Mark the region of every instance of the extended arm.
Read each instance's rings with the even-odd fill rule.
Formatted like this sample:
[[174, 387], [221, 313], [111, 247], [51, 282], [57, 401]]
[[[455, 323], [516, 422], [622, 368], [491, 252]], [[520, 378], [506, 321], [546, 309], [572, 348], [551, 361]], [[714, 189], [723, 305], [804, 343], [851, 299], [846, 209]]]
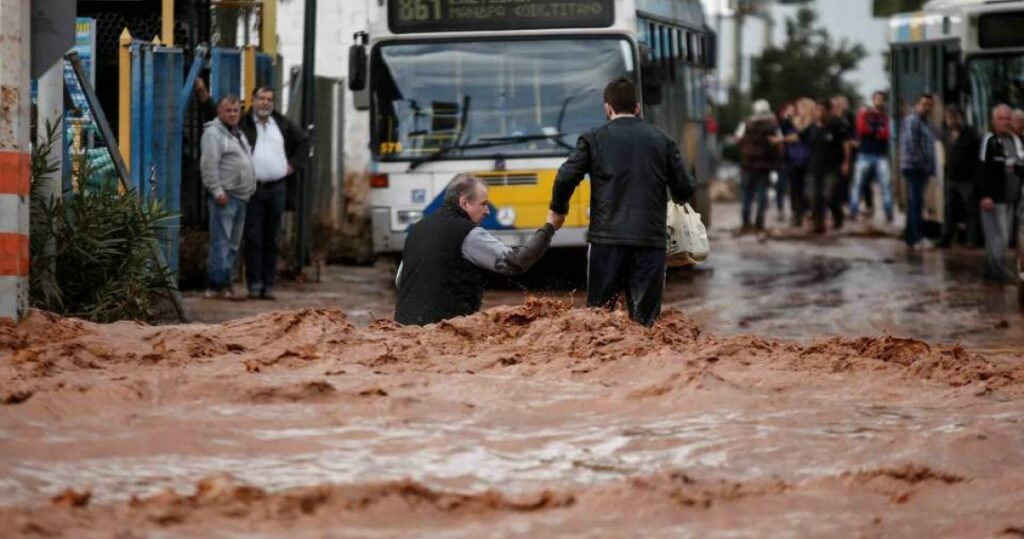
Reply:
[[570, 200], [575, 190], [589, 170], [591, 160], [589, 144], [584, 136], [580, 136], [573, 151], [567, 160], [559, 169], [554, 183], [551, 203], [549, 209], [557, 214], [564, 215], [568, 213]]
[[680, 151], [674, 142], [670, 141], [669, 154], [669, 168], [668, 185], [669, 191], [674, 202], [678, 204], [682, 204], [689, 200], [694, 194], [693, 180], [686, 168]]
[[525, 245], [518, 247], [510, 247], [481, 227], [474, 228], [465, 238], [462, 245], [462, 253], [464, 258], [477, 266], [487, 270], [507, 275], [517, 275], [525, 272], [537, 262], [548, 248], [555, 230], [551, 224], [545, 224], [542, 228], [538, 229]]

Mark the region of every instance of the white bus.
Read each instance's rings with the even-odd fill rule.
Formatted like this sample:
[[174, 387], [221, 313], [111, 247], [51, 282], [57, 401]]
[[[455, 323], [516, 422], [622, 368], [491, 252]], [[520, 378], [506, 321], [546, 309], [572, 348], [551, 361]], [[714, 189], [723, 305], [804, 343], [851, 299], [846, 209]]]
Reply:
[[[921, 12], [897, 15], [891, 18], [889, 41], [891, 46], [892, 108], [896, 129], [900, 126], [900, 119], [910, 112], [918, 95], [927, 91], [935, 96], [937, 105], [931, 122], [937, 134], [940, 130], [945, 105], [956, 104], [964, 110], [966, 122], [984, 133], [988, 128], [991, 108], [998, 103], [1005, 103], [1015, 108], [1024, 108], [1024, 1], [960, 0], [934, 0], [925, 4]], [[933, 221], [942, 221], [942, 190], [934, 187], [927, 199], [926, 215]], [[892, 168], [898, 174], [899, 166]]]
[[[709, 163], [705, 142], [706, 78], [714, 57], [714, 43], [698, 0], [367, 0], [367, 32], [356, 34], [357, 43], [350, 49], [349, 82], [357, 109], [369, 109], [371, 207], [374, 253], [401, 252], [409, 226], [439, 207], [447, 184], [457, 173], [472, 173], [488, 183], [493, 213], [483, 224], [510, 245], [521, 243], [545, 221], [556, 171], [583, 132], [604, 123], [601, 94], [606, 83], [618, 77], [630, 78], [642, 87], [644, 117], [678, 141], [698, 183], [697, 209], [710, 218], [708, 189]], [[554, 238], [554, 247], [584, 246], [588, 222], [589, 186], [585, 181], [574, 196], [565, 226]]]

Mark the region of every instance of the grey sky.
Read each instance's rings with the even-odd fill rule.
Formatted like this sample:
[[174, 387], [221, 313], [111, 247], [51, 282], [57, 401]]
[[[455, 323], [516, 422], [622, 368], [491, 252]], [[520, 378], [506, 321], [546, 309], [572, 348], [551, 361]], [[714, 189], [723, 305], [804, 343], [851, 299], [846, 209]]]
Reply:
[[[887, 35], [888, 21], [884, 19], [875, 19], [871, 17], [872, 0], [814, 0], [821, 21], [836, 41], [843, 38], [860, 43], [867, 49], [869, 54], [861, 63], [859, 69], [848, 76], [863, 95], [888, 86], [882, 54], [887, 48]], [[719, 75], [723, 82], [731, 79], [732, 27], [730, 20], [724, 20], [720, 40], [721, 51]], [[745, 24], [744, 41], [744, 53], [746, 57], [759, 54], [764, 42], [764, 24], [759, 20], [750, 20]], [[776, 6], [773, 10], [776, 22], [775, 43], [781, 43], [785, 38], [785, 18], [794, 14], [797, 8]], [[711, 27], [715, 27], [715, 6], [727, 4], [727, 0], [702, 0], [711, 15], [708, 22]], [[745, 82], [749, 83], [749, 74], [745, 74]]]

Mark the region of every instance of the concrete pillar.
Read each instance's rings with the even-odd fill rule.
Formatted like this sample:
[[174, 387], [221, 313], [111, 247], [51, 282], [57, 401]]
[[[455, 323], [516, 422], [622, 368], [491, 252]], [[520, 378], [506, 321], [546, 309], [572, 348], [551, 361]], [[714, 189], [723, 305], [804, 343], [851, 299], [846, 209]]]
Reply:
[[30, 3], [23, 0], [0, 0], [0, 319], [19, 320], [26, 314], [28, 306], [30, 151]]
[[[58, 134], [62, 137], [63, 131], [63, 107], [64, 103], [63, 88], [64, 84], [63, 73], [63, 60], [59, 59], [37, 80], [37, 137], [41, 140], [46, 133], [47, 124], [56, 126]], [[61, 196], [63, 174], [59, 171], [62, 164], [63, 143], [54, 145], [49, 159], [51, 167], [56, 166], [58, 171], [45, 183], [47, 195], [51, 198], [57, 198]]]

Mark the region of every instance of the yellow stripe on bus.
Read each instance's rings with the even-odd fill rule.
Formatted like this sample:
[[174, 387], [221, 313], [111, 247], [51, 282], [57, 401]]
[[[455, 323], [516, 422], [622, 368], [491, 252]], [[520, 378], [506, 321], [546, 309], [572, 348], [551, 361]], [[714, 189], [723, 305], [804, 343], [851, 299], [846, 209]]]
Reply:
[[[476, 172], [472, 174], [488, 183], [489, 198], [492, 205], [499, 211], [509, 207], [515, 212], [516, 218], [512, 226], [518, 229], [529, 229], [538, 228], [546, 222], [554, 181], [557, 169], [542, 169], [540, 170], [519, 170]], [[584, 180], [575, 191], [570, 203], [570, 209], [564, 227], [589, 227], [588, 208], [590, 201], [590, 181]], [[530, 176], [536, 174], [537, 180], [535, 184], [525, 185], [495, 185], [487, 180], [511, 176]]]

